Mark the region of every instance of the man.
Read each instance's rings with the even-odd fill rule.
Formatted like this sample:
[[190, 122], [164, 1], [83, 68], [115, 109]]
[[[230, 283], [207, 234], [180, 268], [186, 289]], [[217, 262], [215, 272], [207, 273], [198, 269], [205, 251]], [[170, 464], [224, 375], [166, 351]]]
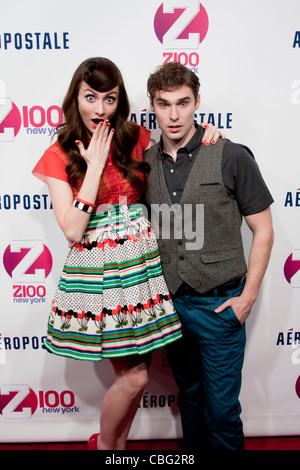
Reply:
[[[149, 76], [148, 84], [151, 109], [155, 112], [162, 133], [160, 142], [145, 152], [145, 159], [151, 167], [146, 194], [146, 199], [157, 225], [159, 246], [164, 274], [183, 327], [183, 338], [168, 348], [169, 359], [179, 391], [179, 399], [185, 449], [244, 450], [243, 426], [240, 417], [241, 410], [239, 398], [245, 343], [245, 322], [257, 297], [264, 274], [268, 264], [273, 242], [273, 232], [270, 206], [273, 200], [263, 180], [253, 156], [245, 147], [220, 138], [215, 145], [206, 146], [201, 143], [204, 130], [193, 123], [195, 114], [200, 104], [199, 81], [195, 74], [178, 63], [168, 63]], [[242, 242], [241, 225], [243, 216], [253, 234], [247, 271]], [[167, 220], [170, 224], [170, 230], [165, 230]]]

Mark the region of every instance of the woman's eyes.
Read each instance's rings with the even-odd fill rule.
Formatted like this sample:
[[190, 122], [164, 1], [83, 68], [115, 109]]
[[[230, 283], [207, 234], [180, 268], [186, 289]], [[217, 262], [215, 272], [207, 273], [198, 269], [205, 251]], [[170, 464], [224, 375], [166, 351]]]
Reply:
[[106, 102], [110, 104], [114, 103], [116, 101], [116, 97], [111, 96], [113, 97], [108, 97], [106, 98]]
[[[108, 104], [113, 104], [116, 100], [118, 98], [111, 96], [113, 97], [108, 96], [110, 97], [106, 97], [105, 100]], [[90, 94], [88, 94], [87, 96], [86, 94], [86, 99], [90, 102], [94, 102], [95, 100], [96, 99], [94, 95]]]
[[95, 98], [94, 95], [88, 94], [90, 95], [86, 95], [86, 99], [89, 101], [94, 101]]

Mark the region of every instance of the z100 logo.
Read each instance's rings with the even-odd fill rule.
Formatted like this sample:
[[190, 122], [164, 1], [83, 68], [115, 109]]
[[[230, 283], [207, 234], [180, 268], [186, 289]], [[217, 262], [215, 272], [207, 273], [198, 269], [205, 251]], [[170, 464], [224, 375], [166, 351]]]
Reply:
[[294, 288], [300, 288], [300, 249], [294, 249], [293, 251], [286, 260], [284, 267], [284, 275], [286, 279], [287, 282]]
[[196, 73], [199, 62], [199, 56], [197, 52], [181, 52], [183, 51], [174, 52], [174, 49], [189, 50], [198, 50], [201, 42], [203, 41], [207, 34], [209, 22], [207, 12], [199, 0], [165, 0], [157, 10], [154, 21], [154, 27], [155, 33], [158, 39], [163, 45], [165, 49], [169, 49], [172, 51], [163, 53], [164, 60], [164, 64], [170, 61], [179, 62], [183, 65], [189, 67]]
[[40, 391], [36, 394], [26, 383], [21, 385], [1, 385], [0, 390], [0, 413], [4, 419], [30, 419], [39, 407], [43, 413], [52, 413], [65, 414], [79, 412], [79, 407], [75, 406], [75, 397], [73, 392], [69, 390], [65, 390], [60, 393], [54, 390], [46, 391], [48, 392]]
[[17, 106], [12, 101], [10, 97], [0, 98], [0, 142], [13, 142], [15, 137], [19, 133], [23, 119], [23, 125], [26, 130], [27, 134], [43, 134], [50, 136], [54, 133], [55, 129], [62, 121], [62, 111], [59, 106], [53, 105], [46, 109], [41, 106], [36, 105], [31, 107], [25, 106], [22, 107], [22, 112], [20, 112]]
[[13, 288], [13, 298], [14, 303], [45, 303], [46, 289], [43, 284], [51, 271], [53, 263], [51, 253], [41, 240], [14, 240], [6, 249], [3, 256], [3, 262], [5, 270], [14, 281]]

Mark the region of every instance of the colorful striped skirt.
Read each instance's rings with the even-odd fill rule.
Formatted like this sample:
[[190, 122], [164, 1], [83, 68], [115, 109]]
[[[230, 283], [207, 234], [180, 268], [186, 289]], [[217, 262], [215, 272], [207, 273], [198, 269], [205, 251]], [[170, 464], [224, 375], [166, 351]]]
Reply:
[[47, 339], [44, 345], [49, 351], [58, 355], [89, 361], [100, 361], [104, 358], [110, 358], [138, 354], [144, 354], [167, 345], [181, 337], [181, 325], [175, 310], [162, 273], [159, 253], [155, 235], [144, 215], [141, 204], [134, 204], [127, 206], [111, 205], [105, 211], [92, 214], [82, 241], [74, 246], [68, 254], [54, 299], [48, 323]]

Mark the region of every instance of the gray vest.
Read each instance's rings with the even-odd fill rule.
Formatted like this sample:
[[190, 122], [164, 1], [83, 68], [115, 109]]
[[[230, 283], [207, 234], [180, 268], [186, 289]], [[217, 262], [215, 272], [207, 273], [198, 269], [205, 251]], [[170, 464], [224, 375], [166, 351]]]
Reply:
[[222, 173], [222, 155], [225, 141], [219, 139], [215, 145], [201, 146], [189, 175], [179, 204], [173, 205], [169, 195], [164, 176], [163, 166], [157, 144], [145, 152], [144, 159], [150, 164], [151, 169], [145, 194], [146, 201], [151, 209], [151, 221], [158, 240], [163, 271], [170, 292], [174, 294], [183, 281], [199, 292], [203, 293], [228, 281], [246, 273], [247, 269], [244, 254], [241, 232], [242, 217], [235, 199], [229, 196], [223, 182]]

